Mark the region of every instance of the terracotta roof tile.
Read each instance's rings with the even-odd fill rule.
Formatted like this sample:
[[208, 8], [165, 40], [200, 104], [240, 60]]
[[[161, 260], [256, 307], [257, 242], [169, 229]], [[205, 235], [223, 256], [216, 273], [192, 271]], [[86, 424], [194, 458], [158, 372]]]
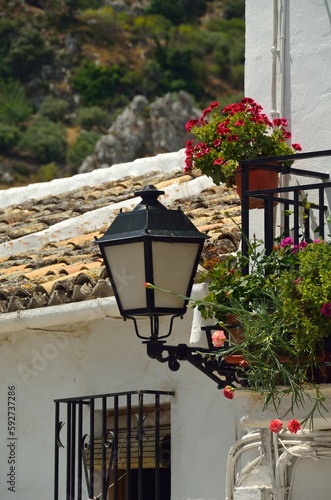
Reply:
[[[0, 254], [0, 313], [50, 306], [110, 296], [113, 292], [104, 267], [98, 247], [94, 242], [95, 237], [100, 237], [111, 222], [97, 231], [88, 231], [84, 234], [71, 237], [61, 237], [61, 229], [55, 238], [50, 237], [48, 241], [34, 247], [30, 252], [16, 252], [11, 243], [27, 235], [38, 235], [40, 231], [53, 227], [57, 230], [57, 223], [68, 220], [74, 223], [74, 219], [80, 215], [130, 199], [134, 196], [134, 192], [141, 189], [148, 184], [154, 184], [159, 190], [178, 184], [184, 185], [193, 179], [192, 175], [151, 173], [147, 175], [121, 178], [118, 182], [113, 181], [91, 186], [87, 185], [62, 194], [46, 196], [38, 199], [31, 199], [17, 206], [13, 205], [0, 210], [0, 250], [3, 242], [6, 247], [6, 255]], [[207, 231], [210, 237], [204, 249], [204, 259], [215, 259], [220, 254], [234, 251], [239, 245], [240, 235], [228, 215], [240, 222], [240, 209], [238, 197], [234, 191], [224, 186], [212, 186], [192, 196], [180, 197], [166, 206], [173, 209], [179, 205], [201, 231]]]

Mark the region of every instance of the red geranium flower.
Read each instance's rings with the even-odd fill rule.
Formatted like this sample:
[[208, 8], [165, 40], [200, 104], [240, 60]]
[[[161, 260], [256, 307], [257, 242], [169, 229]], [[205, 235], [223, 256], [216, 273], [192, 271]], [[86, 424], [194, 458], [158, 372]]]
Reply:
[[298, 420], [294, 419], [289, 421], [287, 427], [290, 432], [294, 434], [298, 432], [297, 431], [301, 430], [301, 426]]
[[271, 420], [270, 425], [270, 431], [275, 433], [279, 433], [283, 427], [283, 422], [279, 419], [273, 419], [275, 420]]
[[228, 399], [233, 399], [234, 397], [234, 388], [230, 386], [226, 386], [223, 390], [223, 392], [224, 396]]

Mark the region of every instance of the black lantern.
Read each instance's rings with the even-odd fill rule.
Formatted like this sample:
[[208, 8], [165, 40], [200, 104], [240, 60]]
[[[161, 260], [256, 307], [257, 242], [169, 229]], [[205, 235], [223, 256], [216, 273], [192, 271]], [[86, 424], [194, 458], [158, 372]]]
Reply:
[[[179, 360], [186, 360], [217, 382], [220, 388], [237, 380], [235, 370], [221, 358], [211, 358], [202, 354], [210, 353], [211, 349], [195, 348], [182, 344], [176, 346], [166, 345], [164, 339], [171, 336], [174, 318], [181, 317], [185, 314], [194, 279], [206, 236], [198, 230], [180, 208], [176, 210], [169, 210], [156, 199], [165, 193], [150, 185], [135, 194], [141, 196], [142, 200], [132, 211], [119, 213], [104, 235], [96, 241], [100, 248], [114, 292], [120, 312], [124, 319], [133, 319], [136, 333], [147, 344], [147, 355], [161, 362], [167, 362], [170, 369], [174, 371], [180, 369]], [[136, 317], [146, 316], [150, 318], [150, 336], [144, 337], [139, 333]], [[171, 315], [169, 330], [165, 333], [159, 334], [159, 316]], [[207, 330], [207, 337], [212, 334]]]
[[[142, 191], [134, 193], [142, 197], [141, 202], [130, 212], [120, 212], [106, 232], [100, 239], [96, 240], [100, 247], [114, 291], [121, 315], [125, 318], [133, 318], [137, 316], [147, 316], [153, 319], [154, 328], [151, 337], [158, 335], [157, 326], [159, 316], [165, 315], [178, 316], [185, 314], [188, 302], [186, 298], [190, 295], [193, 283], [206, 235], [198, 231], [181, 209], [169, 210], [157, 200], [158, 196], [165, 193], [152, 186], [147, 186]], [[145, 287], [147, 283], [155, 285], [156, 289]], [[163, 293], [160, 289], [169, 290], [174, 293]]]

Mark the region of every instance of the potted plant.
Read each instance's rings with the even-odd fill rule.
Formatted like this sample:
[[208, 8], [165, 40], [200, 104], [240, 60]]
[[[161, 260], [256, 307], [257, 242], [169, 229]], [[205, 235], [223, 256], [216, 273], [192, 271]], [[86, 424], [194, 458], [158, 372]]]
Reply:
[[313, 419], [315, 413], [323, 411], [325, 398], [319, 384], [330, 380], [330, 375], [331, 295], [331, 243], [320, 239], [309, 242], [302, 241], [295, 246], [291, 238], [284, 238], [274, 249], [270, 255], [257, 251], [256, 242], [251, 246], [253, 258], [250, 274], [246, 276], [239, 273], [233, 274], [231, 284], [227, 282], [223, 291], [221, 278], [224, 274], [224, 269], [216, 266], [207, 273], [210, 279], [210, 293], [201, 304], [197, 304], [205, 317], [215, 317], [222, 322], [226, 313], [234, 314], [242, 332], [240, 346], [223, 347], [219, 352], [220, 357], [240, 351], [244, 365], [247, 389], [261, 395], [265, 409], [271, 405], [276, 409], [284, 398], [289, 400], [286, 412], [293, 413], [297, 408], [305, 406], [307, 399], [312, 402], [311, 408], [302, 419], [303, 422]]
[[[263, 108], [251, 98], [245, 97], [239, 102], [227, 106], [220, 112], [220, 102], [213, 102], [202, 113], [199, 119], [189, 120], [186, 125], [186, 130], [195, 136], [196, 140], [192, 139], [186, 142], [186, 150], [185, 171], [189, 172], [193, 169], [200, 169], [203, 174], [211, 177], [216, 184], [224, 183], [230, 187], [239, 182], [240, 174], [235, 179], [235, 174], [241, 160], [245, 160], [276, 156], [289, 155], [301, 150], [301, 146], [297, 142], [289, 146], [287, 142], [291, 137], [291, 133], [287, 130], [288, 122], [285, 118], [276, 118], [271, 121], [263, 112]], [[260, 185], [255, 182], [262, 179], [262, 188], [272, 188], [278, 185], [278, 171], [260, 168], [255, 170], [255, 180], [250, 174], [250, 190], [261, 189]], [[241, 195], [241, 188], [237, 186], [239, 195]], [[269, 184], [269, 174], [271, 178], [271, 184]]]

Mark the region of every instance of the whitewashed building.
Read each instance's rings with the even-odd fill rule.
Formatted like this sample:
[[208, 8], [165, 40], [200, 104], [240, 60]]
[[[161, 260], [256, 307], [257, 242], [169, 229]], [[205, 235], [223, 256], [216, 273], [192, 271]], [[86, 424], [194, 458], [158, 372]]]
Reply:
[[[162, 454], [157, 474], [161, 487], [160, 500], [222, 500], [257, 499], [325, 500], [329, 498], [331, 457], [331, 420], [319, 421], [314, 433], [284, 437], [284, 446], [268, 433], [266, 422], [274, 415], [249, 415], [244, 397], [226, 400], [213, 382], [188, 363], [182, 360], [180, 370], [173, 372], [164, 364], [148, 358], [145, 347], [135, 335], [132, 322], [124, 322], [120, 316], [93, 239], [101, 235], [121, 208], [133, 208], [139, 201], [131, 194], [152, 183], [166, 192], [160, 199], [165, 206], [181, 205], [200, 229], [206, 229], [221, 244], [218, 236], [232, 231], [224, 211], [239, 218], [239, 209], [232, 192], [223, 186], [216, 187], [204, 176], [183, 176], [183, 151], [104, 169], [41, 185], [10, 189], [0, 194], [0, 346], [1, 414], [0, 497], [5, 500], [102, 498], [102, 464], [106, 462], [108, 498], [154, 500], [155, 468], [154, 453]], [[245, 93], [260, 103], [268, 114], [277, 113], [288, 118], [293, 135], [306, 151], [328, 150], [330, 141], [329, 117], [331, 110], [331, 15], [328, 0], [246, 0], [246, 50]], [[183, 320], [176, 319], [171, 343], [203, 343], [198, 320], [190, 309]], [[300, 167], [327, 173], [331, 170], [330, 156], [303, 162]], [[261, 210], [250, 213], [252, 231], [261, 228]], [[116, 468], [111, 457], [113, 446], [103, 447], [102, 439], [116, 445]], [[142, 443], [142, 475], [137, 474], [139, 458], [137, 443]], [[139, 328], [148, 331], [148, 322], [139, 321]], [[293, 176], [282, 183], [297, 182]]]

